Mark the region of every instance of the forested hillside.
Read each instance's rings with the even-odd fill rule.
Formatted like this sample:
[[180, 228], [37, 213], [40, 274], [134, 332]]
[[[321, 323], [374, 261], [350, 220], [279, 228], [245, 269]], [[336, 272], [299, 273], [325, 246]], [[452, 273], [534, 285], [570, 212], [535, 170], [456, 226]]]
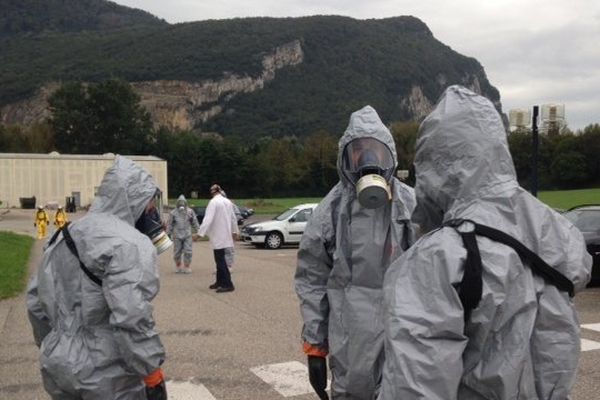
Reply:
[[121, 6], [111, 1], [87, 0], [0, 0], [0, 38], [18, 35], [28, 35], [55, 32], [102, 31], [120, 28], [130, 28], [134, 26], [152, 26], [165, 25], [167, 23], [144, 11]]
[[[30, 103], [22, 105], [15, 102], [32, 97], [38, 89], [52, 82], [64, 83], [69, 81], [96, 82], [116, 78], [143, 85], [142, 103], [164, 108], [150, 111], [155, 125], [249, 137], [297, 135], [303, 136], [322, 129], [338, 133], [344, 128], [350, 113], [367, 104], [374, 106], [385, 121], [418, 120], [426, 114], [444, 89], [450, 84], [461, 83], [487, 96], [501, 109], [499, 93], [489, 82], [482, 67], [477, 60], [457, 53], [436, 39], [424, 23], [413, 17], [399, 17], [376, 20], [360, 20], [336, 16], [315, 16], [299, 18], [249, 18], [226, 20], [214, 20], [172, 25], [158, 23], [138, 24], [128, 29], [72, 32], [78, 29], [62, 29], [68, 32], [13, 35], [0, 40], [0, 106], [11, 105], [0, 112], [17, 116], [3, 118], [4, 123], [24, 123], [17, 117], [35, 107]], [[97, 0], [85, 0], [84, 13], [101, 6], [112, 7], [113, 3]], [[288, 62], [277, 50], [296, 43], [293, 62]], [[183, 115], [185, 124], [168, 124], [169, 120]], [[172, 92], [178, 84], [188, 91]], [[240, 88], [234, 86], [245, 80], [251, 83]], [[174, 98], [178, 99], [175, 104], [167, 104]], [[72, 6], [73, 13], [80, 8]]]

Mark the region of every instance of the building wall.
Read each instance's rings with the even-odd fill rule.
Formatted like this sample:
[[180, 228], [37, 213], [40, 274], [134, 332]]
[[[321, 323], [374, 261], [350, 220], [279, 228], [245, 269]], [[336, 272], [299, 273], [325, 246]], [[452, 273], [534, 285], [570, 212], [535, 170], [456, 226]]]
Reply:
[[[81, 205], [85, 206], [91, 204], [94, 198], [95, 192], [100, 184], [105, 172], [113, 163], [113, 158], [100, 159], [62, 158], [0, 158], [0, 199], [3, 203], [1, 207], [20, 207], [19, 197], [36, 197], [36, 205], [42, 205], [52, 202], [56, 202], [60, 205], [64, 205], [66, 196], [73, 195], [73, 192], [79, 192]], [[163, 198], [168, 199], [167, 182], [167, 163], [163, 160], [133, 160], [144, 168], [154, 177], [163, 193]]]

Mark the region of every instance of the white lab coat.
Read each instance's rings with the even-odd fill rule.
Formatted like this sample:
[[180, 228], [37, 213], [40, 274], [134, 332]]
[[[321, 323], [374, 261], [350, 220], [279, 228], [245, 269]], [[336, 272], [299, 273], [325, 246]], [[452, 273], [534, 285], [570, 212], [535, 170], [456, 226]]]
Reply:
[[203, 221], [198, 231], [199, 235], [204, 236], [208, 236], [212, 247], [214, 250], [234, 247], [233, 236], [234, 232], [238, 235], [239, 231], [232, 202], [218, 193], [212, 198], [208, 204]]

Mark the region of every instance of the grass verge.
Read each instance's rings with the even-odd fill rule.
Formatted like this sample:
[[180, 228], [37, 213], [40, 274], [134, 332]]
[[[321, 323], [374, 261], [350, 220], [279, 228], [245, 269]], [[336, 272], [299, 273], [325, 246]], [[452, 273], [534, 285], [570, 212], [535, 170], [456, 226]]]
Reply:
[[[539, 199], [551, 207], [565, 210], [571, 207], [582, 204], [600, 204], [600, 188], [592, 189], [569, 190], [557, 191], [543, 191], [539, 192]], [[253, 208], [257, 214], [278, 214], [294, 206], [305, 203], [319, 203], [323, 198], [268, 198], [262, 199], [233, 199], [237, 205]], [[189, 206], [206, 206], [210, 199], [188, 199]], [[169, 199], [169, 204], [174, 207], [177, 199]]]
[[0, 299], [8, 298], [17, 295], [22, 292], [26, 283], [27, 269], [27, 265], [34, 239], [29, 236], [21, 235], [9, 232], [0, 232], [0, 267]]
[[551, 207], [566, 210], [574, 206], [585, 204], [600, 204], [600, 188], [596, 188], [592, 189], [569, 190], [559, 191], [543, 191], [539, 193], [539, 199]]
[[[270, 198], [266, 199], [232, 199], [238, 205], [254, 209], [256, 214], [265, 214], [269, 215], [278, 214], [290, 208], [300, 204], [309, 203], [319, 203], [322, 198]], [[188, 199], [188, 205], [193, 206], [207, 206], [209, 199]], [[175, 206], [176, 202], [176, 199], [169, 199], [169, 205]]]

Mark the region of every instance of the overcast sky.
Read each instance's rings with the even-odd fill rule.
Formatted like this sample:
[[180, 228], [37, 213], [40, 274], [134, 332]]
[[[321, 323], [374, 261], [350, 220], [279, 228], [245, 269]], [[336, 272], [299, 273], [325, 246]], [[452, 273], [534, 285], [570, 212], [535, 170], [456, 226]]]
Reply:
[[195, 0], [115, 0], [120, 4], [145, 10], [172, 23], [202, 20], [252, 16], [293, 17], [319, 14], [348, 16], [360, 19], [412, 15], [426, 23], [436, 38], [462, 54], [476, 58], [483, 66], [491, 83], [500, 91], [504, 112], [516, 108], [530, 108], [533, 104], [565, 103], [567, 124], [573, 129], [580, 129], [590, 123], [600, 123], [600, 0], [392, 0], [253, 0], [225, 0], [217, 1]]

